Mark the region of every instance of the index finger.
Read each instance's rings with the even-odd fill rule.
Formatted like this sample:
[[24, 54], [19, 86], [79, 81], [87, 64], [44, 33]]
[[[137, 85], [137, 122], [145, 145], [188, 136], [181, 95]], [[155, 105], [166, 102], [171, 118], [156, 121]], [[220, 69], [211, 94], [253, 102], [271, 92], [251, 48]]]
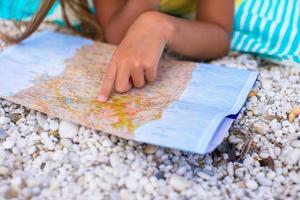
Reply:
[[100, 90], [100, 92], [97, 98], [98, 101], [102, 102], [106, 102], [108, 99], [115, 82], [116, 74], [117, 70], [116, 69], [116, 65], [114, 63], [110, 63], [107, 68], [105, 73], [104, 76], [103, 84]]

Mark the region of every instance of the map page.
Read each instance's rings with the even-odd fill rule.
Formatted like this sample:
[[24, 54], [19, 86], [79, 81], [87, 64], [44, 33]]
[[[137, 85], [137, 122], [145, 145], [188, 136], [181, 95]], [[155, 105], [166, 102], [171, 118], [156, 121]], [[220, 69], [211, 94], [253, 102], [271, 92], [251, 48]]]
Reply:
[[105, 103], [101, 103], [96, 100], [97, 95], [101, 86], [104, 72], [116, 47], [108, 44], [93, 41], [82, 37], [46, 31], [35, 34], [21, 43], [16, 45], [6, 47], [0, 54], [0, 97], [52, 116], [124, 138], [147, 143], [203, 154], [214, 150], [226, 136], [233, 120], [238, 114], [244, 103], [258, 76], [257, 72], [234, 68], [193, 62], [186, 62], [168, 59], [162, 59], [159, 65], [157, 79], [154, 84], [148, 84], [141, 89], [133, 89], [129, 92], [122, 94], [113, 93], [109, 101]]

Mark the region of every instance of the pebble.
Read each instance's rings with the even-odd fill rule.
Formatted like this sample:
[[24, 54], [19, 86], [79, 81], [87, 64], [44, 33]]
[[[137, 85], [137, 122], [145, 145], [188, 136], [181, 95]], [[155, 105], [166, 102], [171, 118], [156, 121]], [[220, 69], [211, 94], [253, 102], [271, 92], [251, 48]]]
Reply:
[[292, 165], [297, 163], [299, 161], [300, 157], [300, 149], [292, 149], [290, 150], [286, 153], [283, 155], [283, 160], [287, 163]]
[[264, 80], [262, 83], [262, 88], [265, 90], [270, 90], [272, 87], [272, 81], [270, 80]]
[[4, 166], [0, 166], [0, 176], [6, 176], [10, 174], [10, 172], [9, 168], [8, 168]]
[[59, 127], [59, 123], [58, 120], [50, 120], [49, 125], [50, 130], [53, 131], [57, 131]]
[[16, 189], [12, 188], [10, 188], [4, 193], [4, 197], [7, 199], [13, 199], [18, 197], [18, 193]]
[[149, 194], [153, 194], [155, 191], [154, 187], [150, 184], [146, 184], [144, 187], [145, 192], [147, 192]]
[[3, 125], [10, 122], [10, 119], [4, 116], [1, 116], [0, 119], [0, 125]]
[[291, 172], [290, 171], [289, 176], [294, 183], [299, 184], [300, 184], [300, 172], [296, 173], [297, 172]]
[[14, 113], [9, 117], [11, 117], [11, 121], [16, 124], [20, 119], [21, 117], [22, 116], [18, 113]]
[[148, 145], [150, 144], [146, 145], [146, 147], [144, 149], [144, 153], [147, 154], [153, 154], [157, 151], [158, 147], [153, 145]]
[[254, 130], [258, 133], [262, 134], [266, 134], [269, 130], [269, 126], [265, 123], [260, 121], [255, 123], [254, 122], [253, 128], [254, 126]]
[[59, 129], [59, 134], [61, 138], [73, 138], [77, 135], [79, 127], [78, 125], [67, 121], [65, 121], [64, 120], [60, 122]]
[[38, 123], [38, 125], [42, 128], [44, 128], [47, 118], [47, 116], [45, 114], [38, 112], [36, 114], [36, 119]]
[[296, 140], [292, 141], [291, 145], [295, 148], [300, 148], [300, 140]]
[[0, 140], [4, 140], [8, 135], [7, 133], [4, 129], [0, 128]]
[[113, 155], [112, 153], [109, 157], [110, 163], [112, 167], [118, 167], [120, 164], [120, 159], [118, 155], [113, 153]]
[[48, 133], [44, 132], [45, 133], [41, 133], [42, 140], [41, 140], [44, 145], [46, 149], [51, 150], [51, 151], [54, 150], [55, 146], [55, 144], [50, 138], [48, 135]]
[[275, 179], [276, 175], [277, 174], [273, 171], [269, 171], [266, 176], [269, 180], [271, 180]]
[[68, 156], [69, 161], [72, 166], [77, 169], [78, 168], [80, 167], [80, 158], [76, 153], [72, 152], [70, 152]]
[[256, 181], [252, 180], [247, 180], [246, 183], [245, 182], [247, 188], [254, 190], [258, 188], [258, 183]]
[[190, 186], [190, 184], [186, 179], [181, 176], [176, 175], [172, 175], [170, 179], [170, 184], [176, 191], [181, 192], [185, 190], [186, 188]]
[[138, 184], [137, 180], [133, 177], [130, 176], [126, 178], [125, 183], [126, 186], [129, 190], [134, 191], [136, 190], [138, 186]]
[[15, 145], [16, 141], [16, 139], [11, 137], [9, 137], [5, 140], [7, 141], [2, 142], [4, 143], [2, 144], [4, 149], [10, 149]]
[[64, 147], [68, 148], [72, 146], [72, 144], [71, 140], [66, 138], [62, 138], [60, 141], [61, 145]]
[[272, 130], [272, 131], [276, 131], [281, 129], [282, 127], [280, 123], [275, 120], [273, 120], [270, 124], [270, 126]]

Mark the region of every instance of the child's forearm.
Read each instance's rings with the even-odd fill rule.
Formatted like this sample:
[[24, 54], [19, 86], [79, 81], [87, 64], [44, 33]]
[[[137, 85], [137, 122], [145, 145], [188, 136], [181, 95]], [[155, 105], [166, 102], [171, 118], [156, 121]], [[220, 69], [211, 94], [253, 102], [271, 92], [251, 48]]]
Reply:
[[162, 27], [163, 37], [167, 40], [166, 45], [171, 49], [176, 52], [196, 59], [202, 59], [207, 60], [217, 58], [222, 56], [226, 54], [230, 48], [230, 44], [231, 32], [220, 26], [216, 24], [208, 22], [202, 21], [194, 21], [177, 18], [154, 11], [145, 13], [143, 14], [148, 16], [143, 16], [148, 23], [151, 22], [153, 27], [154, 26]]
[[113, 15], [109, 22], [104, 29], [105, 38], [107, 42], [114, 44], [119, 44], [122, 40], [126, 34], [131, 24], [143, 13], [148, 11], [157, 9], [159, 5], [159, 0], [147, 0], [143, 1], [137, 0], [128, 0], [124, 6], [124, 7], [117, 11], [118, 12], [114, 15]]

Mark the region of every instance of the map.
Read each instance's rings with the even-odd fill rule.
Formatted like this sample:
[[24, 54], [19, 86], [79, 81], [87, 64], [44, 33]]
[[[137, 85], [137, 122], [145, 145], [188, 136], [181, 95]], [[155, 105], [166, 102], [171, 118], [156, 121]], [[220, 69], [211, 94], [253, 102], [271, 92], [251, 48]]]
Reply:
[[212, 151], [225, 137], [231, 124], [243, 105], [258, 76], [257, 72], [200, 63], [164, 59], [160, 62], [156, 83], [147, 85], [141, 89], [134, 89], [129, 92], [122, 94], [113, 93], [109, 101], [104, 103], [97, 102], [96, 98], [102, 83], [103, 75], [115, 48], [114, 46], [67, 34], [51, 32], [42, 32], [34, 35], [17, 45], [7, 47], [0, 54], [0, 97], [53, 116], [124, 138], [157, 145], [199, 153], [206, 153]]

